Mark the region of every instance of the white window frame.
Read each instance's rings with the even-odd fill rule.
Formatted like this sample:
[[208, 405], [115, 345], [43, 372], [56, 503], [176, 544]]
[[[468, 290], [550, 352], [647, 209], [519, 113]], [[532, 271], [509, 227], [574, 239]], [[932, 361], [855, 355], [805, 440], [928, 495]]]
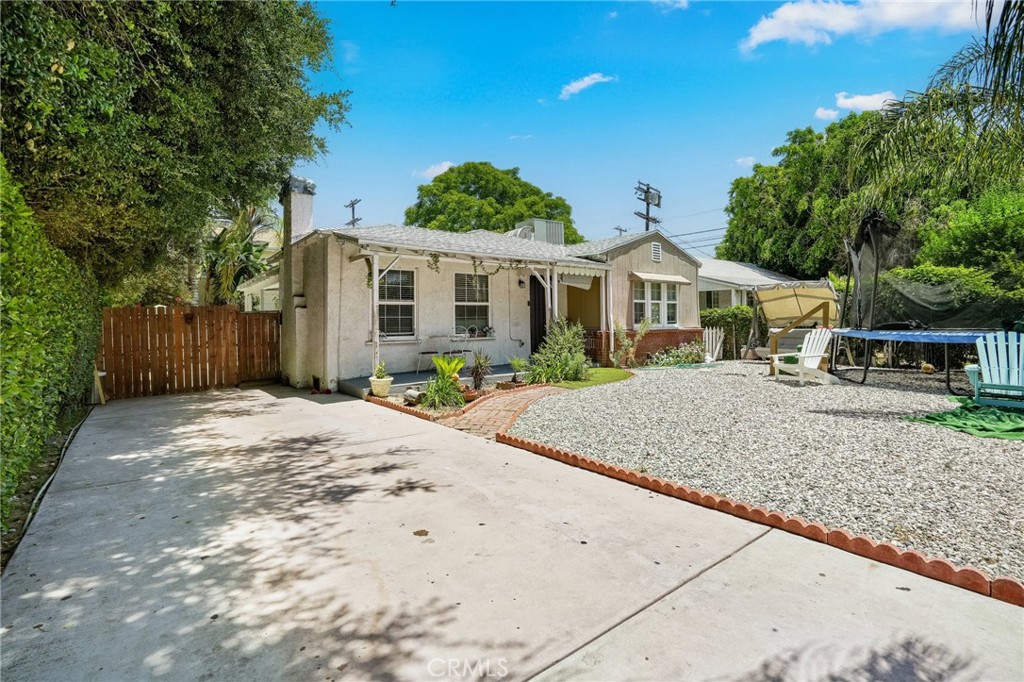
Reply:
[[[462, 273], [454, 273], [453, 280], [453, 299], [454, 303], [453, 308], [453, 331], [457, 331], [458, 323], [458, 310], [460, 306], [466, 306], [481, 307], [486, 306], [487, 310], [487, 322], [486, 327], [493, 329], [492, 320], [492, 311], [490, 298], [491, 288], [490, 276], [486, 274]], [[488, 298], [486, 302], [462, 302], [454, 301], [457, 288], [457, 280], [459, 276], [479, 278], [483, 278], [487, 283], [487, 294]], [[483, 329], [477, 329], [478, 334]]]
[[[378, 309], [377, 313], [381, 335], [388, 340], [395, 339], [401, 339], [405, 340], [415, 338], [418, 327], [417, 309], [418, 305], [418, 274], [416, 268], [403, 269], [395, 268], [383, 273], [377, 283], [378, 291]], [[383, 328], [383, 318], [381, 314], [381, 308], [386, 305], [391, 306], [408, 306], [412, 308], [412, 332], [408, 334], [387, 334]], [[384, 299], [382, 290], [383, 282], [387, 275], [394, 272], [407, 272], [412, 274], [413, 299], [409, 301], [395, 301]]]
[[[651, 320], [651, 328], [658, 329], [674, 329], [679, 328], [680, 320], [680, 285], [674, 282], [654, 281], [643, 281], [644, 291], [644, 318]], [[630, 299], [631, 303], [630, 314], [633, 321], [633, 327], [637, 328], [638, 324], [635, 320], [635, 312], [633, 304], [640, 303], [641, 299], [637, 298], [633, 287], [640, 282], [633, 281], [631, 285], [631, 292]], [[673, 324], [668, 322], [668, 306], [670, 302], [676, 306], [676, 320]], [[653, 301], [651, 296], [652, 284], [660, 285], [661, 292], [659, 299]], [[658, 303], [660, 312], [658, 319], [654, 319], [652, 312], [653, 308], [652, 303]], [[668, 299], [669, 287], [676, 287], [676, 297], [673, 302]]]

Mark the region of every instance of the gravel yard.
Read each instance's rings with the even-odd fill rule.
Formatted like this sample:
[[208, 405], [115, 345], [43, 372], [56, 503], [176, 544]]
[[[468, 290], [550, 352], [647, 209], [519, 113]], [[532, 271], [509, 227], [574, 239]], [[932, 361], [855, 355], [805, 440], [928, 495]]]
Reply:
[[873, 372], [867, 384], [809, 385], [770, 379], [765, 364], [729, 362], [711, 369], [646, 369], [630, 380], [544, 398], [530, 407], [510, 430], [513, 434], [559, 446], [612, 463], [742, 501], [889, 542], [996, 574], [1024, 580], [1024, 443], [981, 438], [899, 418], [953, 409], [940, 378]]

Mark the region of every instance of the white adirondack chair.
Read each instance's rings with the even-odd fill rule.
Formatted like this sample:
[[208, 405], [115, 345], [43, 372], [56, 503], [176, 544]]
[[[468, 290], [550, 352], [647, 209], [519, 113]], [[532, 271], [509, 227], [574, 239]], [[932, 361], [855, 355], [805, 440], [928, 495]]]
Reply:
[[[807, 334], [804, 340], [802, 350], [798, 352], [777, 354], [769, 356], [775, 371], [776, 380], [783, 378], [797, 378], [802, 386], [808, 378], [825, 383], [838, 383], [838, 378], [819, 368], [822, 360], [828, 358], [832, 334], [831, 330], [824, 328], [816, 328]], [[787, 364], [782, 360], [787, 357], [796, 358], [797, 362], [793, 364]]]
[[1014, 332], [995, 332], [978, 338], [976, 344], [980, 362], [976, 365], [968, 365], [965, 370], [975, 390], [974, 402], [985, 405], [1011, 407], [1024, 407], [1024, 335]]
[[707, 356], [711, 357], [713, 361], [721, 360], [723, 344], [725, 335], [723, 328], [705, 328], [703, 331], [703, 340]]

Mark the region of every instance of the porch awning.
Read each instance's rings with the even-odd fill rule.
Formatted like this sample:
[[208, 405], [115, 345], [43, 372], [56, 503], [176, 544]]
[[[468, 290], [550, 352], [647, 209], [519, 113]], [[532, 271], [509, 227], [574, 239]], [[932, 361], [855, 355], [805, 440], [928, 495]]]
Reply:
[[594, 279], [594, 277], [586, 275], [562, 274], [559, 277], [560, 282], [565, 285], [579, 288], [589, 290]]
[[691, 284], [690, 280], [682, 276], [676, 275], [636, 272], [630, 271], [630, 278], [648, 282], [667, 282], [687, 285]]

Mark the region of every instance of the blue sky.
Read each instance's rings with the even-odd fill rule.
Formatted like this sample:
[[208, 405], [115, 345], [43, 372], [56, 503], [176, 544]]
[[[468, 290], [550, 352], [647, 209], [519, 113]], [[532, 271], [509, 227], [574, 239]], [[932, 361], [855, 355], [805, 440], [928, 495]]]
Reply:
[[923, 89], [934, 69], [978, 31], [969, 0], [949, 2], [859, 0], [855, 2], [443, 2], [318, 2], [319, 11], [330, 19], [335, 41], [334, 68], [316, 77], [317, 87], [351, 89], [350, 127], [326, 133], [330, 152], [319, 161], [294, 169], [318, 183], [314, 222], [317, 227], [339, 226], [351, 217], [344, 204], [357, 197], [362, 225], [403, 222], [404, 210], [415, 201], [417, 186], [448, 164], [486, 160], [501, 168], [519, 167], [522, 178], [569, 201], [577, 228], [590, 240], [616, 235], [615, 226], [642, 230], [633, 188], [640, 179], [663, 191], [662, 228], [699, 254], [711, 254], [724, 228], [729, 184], [755, 161], [771, 163], [770, 152], [792, 128], [811, 126], [822, 130], [830, 117], [877, 106], [888, 95]]

